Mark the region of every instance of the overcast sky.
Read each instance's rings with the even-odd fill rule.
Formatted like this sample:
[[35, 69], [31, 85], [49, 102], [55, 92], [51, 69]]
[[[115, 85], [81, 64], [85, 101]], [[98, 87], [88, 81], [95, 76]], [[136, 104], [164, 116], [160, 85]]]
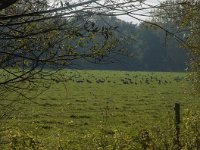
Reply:
[[159, 4], [161, 1], [165, 1], [163, 0], [146, 0], [147, 3], [152, 4]]
[[[121, 17], [117, 17], [128, 22], [133, 22], [131, 23], [138, 24], [139, 22], [139, 21], [130, 17], [126, 16], [119, 16]], [[152, 5], [158, 5], [160, 2], [165, 1], [167, 0], [146, 0], [145, 4], [146, 3]], [[149, 19], [147, 18], [149, 17], [135, 16], [138, 17], [140, 19], [145, 20]], [[145, 14], [148, 12], [144, 11], [141, 11], [140, 14]]]

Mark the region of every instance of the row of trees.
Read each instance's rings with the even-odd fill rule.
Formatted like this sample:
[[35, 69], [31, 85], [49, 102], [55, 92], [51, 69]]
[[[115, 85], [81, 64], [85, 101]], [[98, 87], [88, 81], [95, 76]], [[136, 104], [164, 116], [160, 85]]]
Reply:
[[[124, 37], [122, 38], [127, 40], [121, 46], [124, 50], [119, 54], [111, 54], [107, 63], [103, 62], [103, 66], [100, 61], [96, 64], [92, 64], [85, 61], [77, 62], [77, 63], [82, 65], [78, 68], [91, 69], [123, 70], [136, 71], [178, 71], [184, 71], [187, 67], [188, 55], [186, 51], [182, 48], [180, 46], [178, 41], [172, 37], [166, 37], [166, 32], [158, 28], [153, 27], [147, 23], [142, 23], [138, 25], [130, 23], [120, 20], [115, 17], [103, 17], [104, 22], [97, 22], [101, 19], [94, 19], [93, 21], [100, 26], [104, 26], [108, 25], [116, 27], [116, 32], [115, 34], [116, 38]], [[167, 25], [175, 28], [176, 27], [172, 22]], [[167, 26], [165, 23], [159, 24], [163, 26]]]

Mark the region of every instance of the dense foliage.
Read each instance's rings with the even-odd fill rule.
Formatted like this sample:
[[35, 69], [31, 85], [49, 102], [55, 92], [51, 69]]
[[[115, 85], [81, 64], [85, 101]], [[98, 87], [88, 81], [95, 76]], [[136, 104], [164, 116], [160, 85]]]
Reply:
[[178, 39], [182, 41], [181, 46], [188, 50], [189, 55], [190, 53], [189, 68], [190, 72], [191, 70], [191, 74], [190, 76], [193, 82], [194, 88], [193, 88], [196, 93], [199, 93], [200, 89], [199, 84], [200, 86], [200, 46], [199, 42], [200, 30], [200, 1], [198, 0], [166, 0], [165, 2], [161, 3], [160, 8], [156, 9], [155, 13], [156, 23], [158, 22], [163, 23], [172, 23], [176, 25], [172, 30], [173, 30], [177, 31], [172, 35], [180, 38]]
[[[125, 42], [121, 45], [123, 49], [122, 53], [118, 53], [112, 54], [110, 58], [107, 63], [103, 65], [93, 64], [87, 63], [82, 61], [80, 64], [82, 64], [80, 68], [90, 69], [125, 70], [129, 70], [152, 71], [184, 71], [187, 67], [188, 56], [186, 50], [180, 47], [180, 43], [175, 38], [166, 35], [166, 32], [158, 28], [153, 27], [147, 23], [142, 23], [138, 25], [136, 24], [128, 23], [124, 21], [120, 20], [115, 17], [104, 17], [104, 20], [100, 22], [97, 20], [97, 24], [101, 26], [109, 25], [117, 27], [115, 36], [118, 38], [123, 38]], [[167, 25], [175, 28], [175, 25], [171, 23]], [[166, 24], [159, 24], [166, 27]]]

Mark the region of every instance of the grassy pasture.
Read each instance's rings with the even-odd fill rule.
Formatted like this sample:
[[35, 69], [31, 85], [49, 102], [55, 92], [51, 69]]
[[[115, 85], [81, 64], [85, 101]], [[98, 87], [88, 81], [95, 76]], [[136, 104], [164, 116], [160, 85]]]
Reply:
[[[49, 90], [45, 91], [33, 101], [38, 103], [37, 104], [19, 97], [15, 95], [11, 95], [12, 99], [17, 98], [21, 101], [12, 107], [15, 108], [9, 116], [1, 121], [1, 134], [3, 138], [2, 143], [6, 143], [6, 142], [10, 135], [19, 133], [10, 132], [11, 129], [19, 128], [36, 136], [40, 141], [47, 142], [50, 148], [49, 149], [53, 148], [58, 143], [62, 141], [67, 142], [72, 145], [76, 145], [78, 142], [84, 144], [85, 137], [89, 133], [93, 134], [98, 130], [104, 130], [108, 135], [112, 135], [115, 130], [120, 130], [130, 135], [137, 134], [140, 129], [156, 126], [158, 123], [164, 126], [168, 123], [166, 117], [173, 116], [173, 107], [175, 102], [179, 102], [181, 105], [181, 110], [188, 109], [200, 109], [199, 97], [190, 94], [190, 82], [186, 77], [186, 73], [171, 73], [149, 72], [129, 72], [107, 71], [75, 71], [69, 70], [62, 73], [69, 78], [67, 82], [54, 82]], [[34, 90], [31, 94], [35, 94]]]

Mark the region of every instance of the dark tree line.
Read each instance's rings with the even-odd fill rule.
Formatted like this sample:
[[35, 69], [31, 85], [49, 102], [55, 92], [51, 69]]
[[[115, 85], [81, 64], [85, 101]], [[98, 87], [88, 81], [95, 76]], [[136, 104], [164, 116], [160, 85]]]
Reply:
[[[165, 31], [146, 23], [142, 23], [138, 25], [130, 23], [120, 20], [115, 17], [104, 17], [104, 22], [98, 22], [98, 18], [96, 24], [100, 26], [110, 25], [116, 27], [116, 32], [115, 34], [116, 38], [123, 37], [124, 41], [121, 46], [121, 53], [116, 54], [112, 54], [107, 62], [102, 64], [94, 64], [79, 62], [79, 64], [83, 64], [78, 68], [91, 69], [97, 69], [120, 70], [127, 70], [132, 71], [136, 70], [143, 71], [183, 71], [187, 68], [188, 58], [188, 54], [185, 49], [181, 48], [179, 41], [171, 36], [167, 36]], [[169, 25], [172, 29], [177, 27], [172, 23], [163, 24], [165, 23], [159, 25], [161, 26], [165, 26], [166, 30]]]

